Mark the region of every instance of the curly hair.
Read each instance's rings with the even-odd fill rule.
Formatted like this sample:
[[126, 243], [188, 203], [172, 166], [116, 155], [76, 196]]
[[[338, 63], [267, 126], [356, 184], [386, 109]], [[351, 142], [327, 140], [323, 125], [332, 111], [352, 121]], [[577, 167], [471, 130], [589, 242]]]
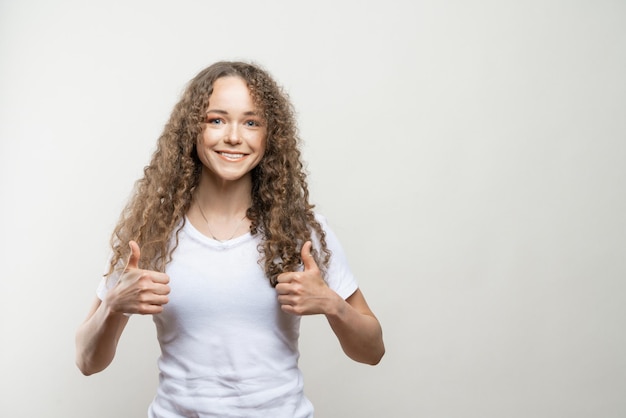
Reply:
[[136, 182], [133, 195], [123, 211], [111, 237], [112, 256], [108, 276], [129, 256], [129, 240], [136, 240], [141, 246], [141, 266], [151, 270], [164, 271], [178, 245], [178, 234], [185, 224], [185, 215], [191, 206], [193, 193], [199, 182], [202, 164], [197, 154], [196, 144], [204, 129], [206, 113], [214, 83], [220, 77], [237, 76], [245, 81], [255, 104], [264, 118], [268, 127], [265, 153], [261, 161], [252, 171], [252, 203], [246, 214], [251, 221], [250, 233], [262, 235], [259, 260], [271, 284], [275, 287], [277, 275], [285, 271], [295, 271], [302, 262], [300, 255], [301, 245], [315, 234], [320, 248], [311, 252], [324, 274], [332, 254], [327, 247], [323, 228], [315, 218], [313, 205], [309, 203], [309, 193], [299, 145], [300, 141], [295, 121], [294, 110], [287, 95], [268, 73], [257, 65], [241, 62], [224, 62], [216, 63], [203, 70], [190, 81], [173, 111], [159, 139], [149, 165], [144, 168], [144, 176]]

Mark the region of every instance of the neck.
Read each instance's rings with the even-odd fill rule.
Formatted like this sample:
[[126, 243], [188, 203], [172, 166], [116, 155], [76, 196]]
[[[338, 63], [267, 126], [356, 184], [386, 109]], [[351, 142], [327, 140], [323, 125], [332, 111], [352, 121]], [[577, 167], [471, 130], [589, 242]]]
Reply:
[[236, 181], [225, 181], [222, 179], [217, 179], [209, 173], [203, 172], [198, 185], [194, 193], [194, 198], [197, 204], [201, 206], [204, 212], [207, 216], [224, 218], [239, 217], [243, 216], [252, 203], [252, 199], [251, 195], [252, 185], [251, 177], [248, 175]]
[[209, 237], [222, 242], [240, 235], [250, 229], [250, 221], [246, 216], [247, 210], [251, 205], [252, 201], [251, 194], [251, 177], [247, 176], [231, 182], [220, 180], [209, 174], [203, 172], [202, 176], [193, 196], [194, 201], [187, 215], [191, 223], [201, 232]]

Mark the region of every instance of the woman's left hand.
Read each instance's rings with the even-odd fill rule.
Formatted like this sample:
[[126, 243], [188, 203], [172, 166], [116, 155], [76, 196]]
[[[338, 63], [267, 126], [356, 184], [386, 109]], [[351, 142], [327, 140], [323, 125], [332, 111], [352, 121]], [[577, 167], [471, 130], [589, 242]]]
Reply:
[[325, 314], [345, 353], [353, 360], [369, 364], [378, 364], [385, 351], [380, 324], [368, 306], [362, 293], [358, 289], [344, 301], [338, 294], [328, 287], [311, 253], [311, 242], [307, 241], [302, 247], [301, 254], [305, 270], [301, 272], [286, 272], [279, 275], [276, 287], [279, 302], [283, 311], [295, 315]]
[[276, 290], [278, 294], [278, 300], [283, 311], [291, 314], [300, 315], [325, 314], [333, 313], [343, 301], [339, 295], [327, 286], [315, 261], [311, 253], [311, 242], [307, 241], [303, 246], [301, 252], [301, 256], [304, 266], [304, 270], [300, 272], [286, 272], [279, 275], [277, 281]]

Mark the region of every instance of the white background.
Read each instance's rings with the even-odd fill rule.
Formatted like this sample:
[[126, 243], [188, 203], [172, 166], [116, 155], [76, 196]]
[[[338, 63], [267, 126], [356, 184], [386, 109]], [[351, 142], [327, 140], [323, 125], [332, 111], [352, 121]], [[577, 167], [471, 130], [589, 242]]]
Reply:
[[289, 93], [297, 109], [314, 202], [339, 235], [365, 295], [383, 325], [387, 354], [376, 368], [354, 363], [344, 356], [323, 317], [304, 318], [301, 345], [306, 392], [316, 406], [318, 417], [626, 417], [626, 4], [622, 1], [411, 1], [140, 1], [0, 0], [0, 16], [0, 417], [143, 417], [156, 387], [157, 346], [150, 317], [133, 317], [121, 341], [115, 363], [98, 375], [83, 378], [74, 365], [74, 332], [86, 314], [106, 259], [109, 235], [134, 183], [150, 159], [156, 140], [186, 82], [204, 67], [219, 59], [252, 59], [267, 68]]

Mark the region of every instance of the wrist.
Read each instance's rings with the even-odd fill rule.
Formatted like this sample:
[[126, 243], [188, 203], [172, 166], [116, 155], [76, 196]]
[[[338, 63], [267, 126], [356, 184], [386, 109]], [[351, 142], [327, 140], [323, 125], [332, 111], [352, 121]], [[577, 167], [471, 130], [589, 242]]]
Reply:
[[109, 320], [113, 319], [118, 318], [124, 315], [124, 312], [120, 311], [121, 310], [116, 309], [116, 305], [109, 300], [109, 295], [107, 295], [102, 301], [101, 305], [102, 309], [102, 313], [105, 320]]
[[347, 303], [343, 298], [333, 291], [331, 291], [333, 295], [330, 299], [325, 315], [326, 315], [328, 319], [337, 318], [342, 317], [345, 311]]

